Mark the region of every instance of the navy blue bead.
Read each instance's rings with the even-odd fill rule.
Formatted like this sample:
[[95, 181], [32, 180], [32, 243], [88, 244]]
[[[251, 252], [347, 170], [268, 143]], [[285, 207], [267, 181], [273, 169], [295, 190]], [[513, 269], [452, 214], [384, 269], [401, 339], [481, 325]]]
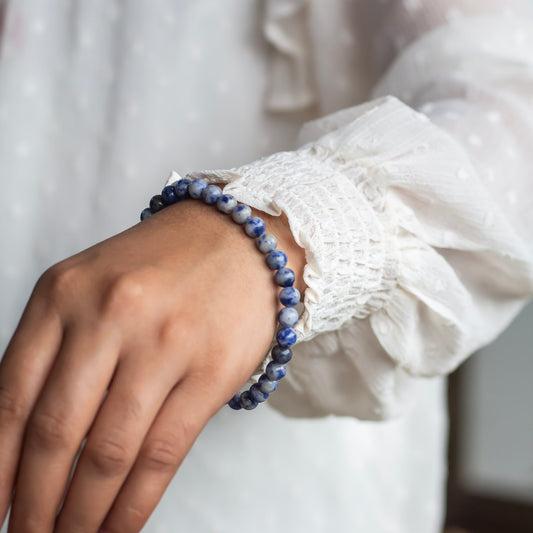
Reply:
[[163, 200], [166, 205], [170, 205], [175, 203], [179, 200], [178, 199], [175, 189], [173, 185], [169, 185], [165, 187], [164, 187], [161, 194]]
[[194, 199], [201, 199], [203, 191], [208, 185], [206, 181], [199, 178], [192, 181], [189, 186], [188, 189], [189, 196]]
[[233, 221], [239, 224], [244, 224], [250, 219], [252, 215], [252, 211], [250, 207], [244, 204], [238, 204], [234, 209], [232, 213], [232, 217]]
[[259, 237], [261, 235], [265, 232], [266, 226], [264, 222], [261, 218], [257, 217], [253, 217], [246, 221], [244, 228], [247, 235], [253, 238]]
[[279, 269], [275, 276], [275, 280], [278, 285], [282, 287], [288, 287], [292, 286], [295, 280], [295, 274], [290, 268], [284, 267]]
[[277, 363], [284, 364], [288, 363], [292, 358], [292, 350], [287, 347], [282, 347], [278, 345], [275, 345], [272, 350], [271, 354], [272, 356], [272, 360]]
[[292, 307], [297, 306], [300, 301], [300, 292], [296, 288], [292, 287], [286, 287], [280, 291], [279, 297], [280, 301], [284, 306], [288, 307]]
[[279, 380], [283, 378], [286, 374], [287, 369], [285, 365], [271, 361], [267, 366], [265, 370], [265, 374], [269, 380]]
[[209, 185], [202, 191], [202, 198], [204, 202], [208, 205], [215, 205], [219, 199], [222, 195], [222, 190], [216, 185]]
[[297, 336], [294, 330], [290, 328], [281, 328], [276, 335], [276, 339], [278, 343], [282, 347], [289, 347], [295, 344], [297, 340]]
[[228, 403], [229, 407], [230, 407], [235, 410], [239, 410], [243, 408], [242, 407], [240, 403], [240, 398], [241, 394], [237, 392], [231, 399]]
[[174, 185], [174, 187], [178, 200], [183, 200], [190, 197], [189, 196], [188, 188], [191, 183], [191, 180], [187, 178], [183, 178], [177, 181]]
[[277, 240], [275, 236], [269, 233], [264, 233], [257, 239], [256, 243], [259, 250], [263, 253], [268, 253], [276, 249], [277, 245]]
[[151, 198], [150, 203], [150, 209], [152, 213], [155, 213], [159, 211], [165, 207], [165, 203], [164, 203], [161, 195], [156, 195]]
[[271, 380], [264, 374], [262, 374], [259, 378], [257, 383], [258, 387], [261, 391], [269, 394], [273, 392], [277, 389], [278, 385], [278, 381], [276, 380]]
[[297, 323], [299, 318], [299, 314], [297, 310], [293, 307], [285, 307], [279, 311], [278, 316], [278, 320], [281, 326], [291, 328]]
[[287, 260], [288, 260], [287, 256], [283, 251], [279, 250], [274, 250], [268, 253], [266, 260], [268, 265], [271, 269], [276, 270], [283, 268], [287, 264]]
[[152, 214], [152, 212], [150, 208], [146, 208], [141, 212], [140, 219], [142, 221], [151, 216]]
[[249, 391], [246, 391], [241, 394], [240, 399], [240, 403], [243, 408], [247, 410], [251, 410], [257, 407], [258, 403], [252, 398]]
[[222, 212], [226, 214], [230, 214], [234, 210], [237, 205], [237, 200], [232, 196], [227, 194], [223, 194], [217, 201], [217, 208]]
[[269, 394], [264, 392], [259, 388], [258, 384], [255, 384], [250, 387], [249, 392], [252, 399], [258, 403], [261, 403], [267, 400], [269, 396]]

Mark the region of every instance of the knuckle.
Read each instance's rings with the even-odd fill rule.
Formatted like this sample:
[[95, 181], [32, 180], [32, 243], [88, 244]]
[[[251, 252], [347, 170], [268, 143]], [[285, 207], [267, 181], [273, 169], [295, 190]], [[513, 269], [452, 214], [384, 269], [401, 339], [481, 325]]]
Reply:
[[180, 462], [180, 454], [177, 439], [170, 437], [149, 440], [141, 450], [139, 457], [145, 467], [151, 470], [163, 472], [171, 472], [176, 469]]
[[51, 525], [47, 519], [37, 514], [33, 511], [28, 510], [21, 514], [17, 519], [17, 526], [16, 531], [23, 531], [26, 533], [41, 533], [48, 530]]
[[37, 411], [32, 417], [29, 425], [28, 432], [29, 438], [33, 444], [46, 449], [61, 449], [66, 447], [73, 442], [72, 431], [67, 421], [62, 417], [52, 413]]
[[63, 262], [52, 266], [43, 274], [37, 283], [37, 289], [43, 290], [52, 303], [60, 303], [67, 297], [72, 294], [79, 285], [81, 276], [79, 267], [70, 266]]
[[128, 470], [130, 463], [130, 454], [128, 448], [121, 442], [107, 438], [96, 442], [86, 448], [86, 458], [89, 464], [100, 474], [106, 477], [112, 477], [122, 475]]
[[25, 421], [27, 414], [27, 406], [20, 396], [13, 393], [8, 389], [0, 386], [0, 424], [3, 425], [13, 423], [19, 423]]
[[113, 281], [109, 285], [108, 289], [105, 294], [103, 302], [104, 312], [115, 314], [123, 310], [130, 310], [139, 306], [147, 293], [147, 277], [141, 272], [130, 272], [117, 275]]

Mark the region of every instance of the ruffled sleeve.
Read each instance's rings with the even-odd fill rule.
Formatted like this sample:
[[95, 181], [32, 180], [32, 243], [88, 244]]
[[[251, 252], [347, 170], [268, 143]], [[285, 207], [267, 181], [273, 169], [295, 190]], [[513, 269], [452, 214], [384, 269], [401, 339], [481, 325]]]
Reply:
[[269, 214], [286, 213], [295, 239], [307, 251], [305, 309], [298, 327], [300, 341], [287, 379], [272, 403], [289, 416], [318, 416], [332, 413], [379, 420], [399, 413], [416, 379], [448, 373], [477, 348], [489, 342], [506, 326], [533, 293], [533, 183], [531, 179], [533, 128], [531, 93], [533, 86], [533, 29], [523, 20], [489, 16], [461, 20], [445, 25], [414, 41], [396, 60], [377, 87], [374, 100], [305, 125], [301, 136], [303, 145], [296, 151], [277, 153], [236, 169], [194, 173], [215, 181], [228, 182], [225, 191]]

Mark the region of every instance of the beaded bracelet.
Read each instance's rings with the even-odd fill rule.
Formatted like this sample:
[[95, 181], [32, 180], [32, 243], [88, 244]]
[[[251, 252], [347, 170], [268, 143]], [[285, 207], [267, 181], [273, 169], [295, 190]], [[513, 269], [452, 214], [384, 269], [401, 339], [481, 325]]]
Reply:
[[256, 382], [247, 390], [236, 393], [227, 404], [233, 409], [238, 410], [242, 408], [252, 410], [267, 399], [277, 388], [280, 380], [286, 375], [286, 365], [292, 358], [291, 346], [297, 342], [297, 335], [293, 328], [299, 319], [299, 314], [295, 307], [300, 303], [300, 292], [293, 286], [295, 279], [294, 271], [286, 267], [287, 255], [282, 251], [277, 249], [277, 240], [275, 236], [265, 232], [265, 223], [261, 218], [253, 216], [250, 206], [238, 202], [233, 196], [223, 193], [220, 187], [208, 184], [206, 180], [182, 178], [166, 185], [160, 195], [152, 196], [149, 206], [142, 211], [140, 217], [141, 221], [164, 208], [175, 203], [190, 198], [202, 201], [206, 204], [215, 206], [223, 213], [231, 216], [232, 220], [243, 227], [247, 235], [256, 240], [257, 247], [266, 257], [266, 263], [275, 273], [275, 281], [282, 289], [279, 294], [279, 299], [283, 307], [278, 314], [279, 327], [275, 335], [276, 343], [269, 352], [270, 360]]

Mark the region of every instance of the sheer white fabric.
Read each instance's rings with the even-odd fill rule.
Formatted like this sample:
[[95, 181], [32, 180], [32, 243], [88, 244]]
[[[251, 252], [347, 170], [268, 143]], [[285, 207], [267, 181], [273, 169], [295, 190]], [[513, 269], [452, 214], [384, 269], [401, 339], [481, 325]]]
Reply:
[[[320, 1], [162, 0], [32, 2], [13, 0], [7, 5], [0, 60], [0, 168], [3, 192], [0, 205], [10, 227], [0, 232], [2, 257], [0, 334], [5, 345], [35, 278], [46, 266], [131, 224], [170, 168], [183, 174], [198, 168], [232, 169], [205, 173], [211, 179], [232, 181], [226, 189], [268, 213], [287, 212], [296, 241], [307, 249], [306, 307], [299, 333], [303, 337], [286, 381], [270, 402], [286, 414], [311, 417], [328, 413], [352, 415], [314, 420], [286, 419], [266, 405], [249, 416], [221, 410], [200, 437], [145, 531], [244, 531], [262, 517], [263, 525], [277, 531], [351, 531], [436, 533], [440, 528], [444, 474], [445, 425], [442, 378], [419, 378], [445, 373], [502, 329], [532, 292], [532, 224], [530, 164], [532, 34], [527, 14], [512, 15], [517, 2], [447, 2], [335, 0]], [[348, 108], [306, 125], [296, 139], [303, 121]], [[402, 417], [373, 424], [359, 419], [385, 419], [401, 413]], [[372, 93], [373, 79], [383, 76]]]
[[[289, 414], [348, 414], [373, 419], [397, 413], [412, 376], [431, 376], [449, 372], [475, 350], [494, 339], [523, 306], [533, 291], [533, 217], [529, 198], [532, 185], [529, 170], [533, 123], [531, 104], [533, 27], [507, 10], [496, 15], [454, 20], [411, 44], [376, 87], [373, 95], [397, 94], [403, 101], [387, 96], [305, 125], [301, 138], [308, 143], [295, 152], [278, 153], [237, 169], [203, 174], [215, 181], [232, 181], [224, 190], [269, 214], [287, 213], [297, 243], [307, 250], [305, 312], [298, 328], [301, 340], [310, 340], [319, 333], [330, 332], [331, 339], [320, 340], [321, 358], [304, 343], [299, 345], [285, 398], [278, 397], [280, 409]], [[361, 401], [361, 388], [337, 386], [340, 366], [342, 375], [362, 378], [373, 401]], [[362, 328], [368, 331], [364, 350], [358, 349]], [[334, 366], [323, 363], [329, 355], [340, 356]], [[516, 209], [519, 196], [527, 199]]]

